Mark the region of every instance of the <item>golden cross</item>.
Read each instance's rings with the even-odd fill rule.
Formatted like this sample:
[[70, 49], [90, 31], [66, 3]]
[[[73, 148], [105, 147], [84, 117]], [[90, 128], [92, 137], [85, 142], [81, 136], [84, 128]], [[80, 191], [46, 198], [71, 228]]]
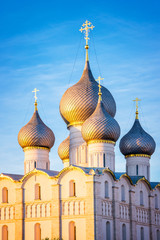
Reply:
[[105, 78], [101, 78], [99, 75], [98, 79], [95, 80], [99, 82], [98, 87], [99, 87], [99, 91], [98, 96], [99, 94], [99, 99], [101, 102], [102, 98], [101, 96], [102, 96], [101, 88], [100, 81], [104, 79]]
[[86, 20], [84, 24], [83, 22], [81, 29], [78, 30], [82, 32], [83, 30], [85, 34], [86, 44], [87, 46], [88, 44], [89, 36], [88, 38], [90, 29], [93, 30], [94, 26], [90, 24], [92, 24], [92, 23]]
[[37, 102], [37, 92], [39, 91], [36, 87], [32, 92], [36, 93], [35, 94], [34, 99], [35, 97], [35, 102]]
[[134, 99], [136, 100], [132, 100], [136, 102], [136, 110], [138, 113], [138, 102], [142, 100], [138, 98]]
[[138, 102], [142, 100], [137, 98], [134, 100], [132, 100], [136, 102], [136, 119], [138, 119]]

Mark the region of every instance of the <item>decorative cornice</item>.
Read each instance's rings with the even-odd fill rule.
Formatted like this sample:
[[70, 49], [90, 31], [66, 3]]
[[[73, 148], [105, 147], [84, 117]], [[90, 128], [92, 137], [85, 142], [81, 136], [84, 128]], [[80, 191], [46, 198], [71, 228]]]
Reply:
[[31, 147], [27, 147], [23, 148], [23, 150], [24, 152], [29, 150], [36, 149], [41, 149], [50, 151], [50, 149], [46, 147], [33, 146]]
[[65, 162], [69, 162], [69, 159], [63, 159], [62, 162], [64, 163]]
[[151, 158], [151, 156], [146, 154], [129, 154], [131, 155], [126, 155], [125, 158], [132, 157], [140, 157]]
[[79, 121], [81, 122], [73, 122], [67, 125], [67, 129], [68, 128], [71, 126], [81, 125], [80, 126], [85, 122]]
[[98, 140], [92, 140], [88, 141], [88, 144], [101, 143], [107, 143], [115, 145], [115, 142], [110, 140], [100, 140], [96, 139]]

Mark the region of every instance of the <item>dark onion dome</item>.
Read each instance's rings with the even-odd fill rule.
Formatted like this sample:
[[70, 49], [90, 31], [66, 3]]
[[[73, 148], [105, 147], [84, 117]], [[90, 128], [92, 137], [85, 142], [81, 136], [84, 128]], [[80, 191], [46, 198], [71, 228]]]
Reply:
[[155, 143], [154, 139], [147, 133], [144, 130], [141, 126], [139, 120], [137, 119], [135, 119], [135, 121], [131, 129], [120, 141], [120, 145], [119, 145], [121, 153], [126, 156], [128, 155], [135, 154], [151, 155], [154, 153], [156, 144]]
[[115, 119], [109, 114], [108, 113], [104, 107], [104, 105], [102, 101], [98, 100], [98, 103], [96, 108], [93, 114], [84, 122], [82, 126], [82, 131], [81, 129], [83, 139], [87, 142], [95, 140], [103, 140], [116, 142], [118, 139], [120, 135], [120, 129], [119, 125]]
[[[81, 78], [77, 83], [68, 89], [66, 91], [62, 97], [60, 104], [60, 112], [62, 117], [67, 124], [82, 124], [94, 111], [97, 105], [98, 97], [98, 84], [95, 80], [90, 69], [89, 62], [90, 61], [86, 61], [85, 67]], [[115, 101], [109, 90], [102, 86], [103, 101], [104, 107], [109, 114], [113, 117], [115, 116], [116, 110], [116, 106]]]
[[70, 141], [70, 137], [69, 136], [59, 145], [58, 150], [58, 154], [61, 159], [62, 160], [69, 159], [69, 149]]
[[51, 129], [44, 124], [40, 117], [37, 109], [35, 109], [35, 111], [30, 121], [23, 127], [21, 129], [19, 132], [18, 137], [18, 141], [19, 143], [22, 148], [29, 147], [44, 147], [50, 149], [51, 149], [54, 144], [55, 140], [55, 138], [54, 134]]

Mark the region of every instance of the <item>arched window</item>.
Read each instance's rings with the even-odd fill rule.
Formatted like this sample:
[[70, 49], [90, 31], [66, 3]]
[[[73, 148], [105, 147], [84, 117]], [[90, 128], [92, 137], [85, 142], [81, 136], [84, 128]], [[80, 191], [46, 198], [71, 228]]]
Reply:
[[109, 186], [108, 181], [105, 181], [105, 198], [108, 198], [109, 196]]
[[71, 221], [70, 223], [69, 221], [69, 240], [76, 240], [76, 229], [75, 222]]
[[136, 165], [136, 175], [138, 175], [138, 165]]
[[2, 202], [4, 203], [8, 203], [8, 190], [5, 186], [2, 190]]
[[111, 238], [110, 226], [110, 222], [108, 220], [106, 223], [106, 240], [110, 240]]
[[143, 193], [144, 192], [140, 191], [140, 205], [143, 205]]
[[160, 240], [160, 231], [158, 230], [156, 231], [157, 237], [156, 235], [157, 239], [158, 240]]
[[158, 197], [156, 193], [155, 196], [155, 208], [158, 209]]
[[145, 228], [141, 227], [140, 232], [141, 240], [144, 240], [144, 229]]
[[72, 179], [69, 183], [69, 193], [70, 197], [76, 196], [76, 187], [74, 179], [73, 181]]
[[36, 223], [34, 228], [36, 228], [34, 230], [35, 234], [35, 238], [33, 239], [37, 240], [41, 240], [41, 227], [39, 223]]
[[39, 183], [35, 184], [35, 200], [40, 200], [41, 198], [41, 188], [39, 184], [37, 184]]
[[126, 225], [124, 223], [122, 226], [122, 240], [126, 240]]
[[2, 228], [2, 240], [8, 240], [8, 227], [5, 225], [3, 225]]
[[125, 188], [123, 184], [121, 187], [121, 201], [125, 201]]
[[34, 162], [34, 168], [38, 167], [37, 166], [36, 162]]

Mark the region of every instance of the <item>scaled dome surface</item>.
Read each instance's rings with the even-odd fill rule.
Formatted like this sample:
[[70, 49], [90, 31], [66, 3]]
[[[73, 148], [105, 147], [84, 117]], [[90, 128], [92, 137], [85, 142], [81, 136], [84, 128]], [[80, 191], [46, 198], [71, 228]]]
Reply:
[[[72, 124], [76, 123], [81, 124], [93, 113], [97, 105], [98, 99], [98, 84], [95, 80], [90, 69], [89, 62], [90, 61], [86, 61], [85, 67], [81, 78], [77, 83], [68, 89], [66, 91], [62, 97], [60, 104], [60, 112], [62, 117], [67, 124]], [[113, 117], [115, 116], [116, 110], [116, 104], [114, 99], [110, 92], [106, 88], [102, 86], [103, 102], [105, 108], [108, 113]]]
[[70, 137], [69, 136], [59, 145], [58, 150], [58, 154], [61, 159], [61, 160], [68, 159], [69, 159], [69, 151]]
[[105, 140], [112, 141], [116, 142], [118, 139], [120, 135], [120, 129], [119, 125], [115, 119], [109, 115], [107, 111], [105, 110], [104, 105], [102, 101], [98, 101], [97, 107], [96, 108], [93, 114], [86, 120], [82, 126], [82, 131], [81, 129], [83, 139], [87, 142], [91, 141], [92, 140]]
[[138, 119], [135, 119], [135, 121], [130, 131], [123, 137], [122, 138], [119, 145], [121, 153], [126, 156], [126, 155], [137, 154], [142, 154], [151, 155], [154, 153], [156, 145], [154, 139], [147, 133], [144, 130], [141, 126], [141, 125]]
[[50, 128], [45, 125], [41, 119], [37, 110], [36, 110], [33, 115], [30, 121], [23, 127], [21, 129], [19, 132], [18, 137], [18, 141], [20, 145], [22, 148], [29, 147], [45, 147], [50, 149], [54, 145], [55, 139], [55, 138], [54, 134]]

